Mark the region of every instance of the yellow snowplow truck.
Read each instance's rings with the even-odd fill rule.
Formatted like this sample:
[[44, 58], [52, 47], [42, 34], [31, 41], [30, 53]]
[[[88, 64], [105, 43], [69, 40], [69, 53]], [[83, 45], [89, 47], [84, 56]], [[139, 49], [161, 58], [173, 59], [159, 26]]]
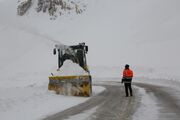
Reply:
[[[58, 69], [56, 72], [62, 73], [61, 68], [63, 67], [63, 63], [67, 60], [71, 60], [74, 63], [78, 64], [78, 66], [82, 68], [87, 74], [77, 75], [60, 75], [62, 74], [54, 75], [55, 74], [51, 73], [52, 76], [49, 77], [49, 82], [48, 89], [56, 91], [57, 94], [67, 95], [76, 96], [91, 96], [92, 92], [92, 83], [91, 76], [89, 70], [87, 66], [86, 55], [88, 51], [88, 46], [85, 45], [85, 43], [79, 43], [79, 45], [68, 46], [62, 45], [55, 45], [54, 51], [54, 55], [58, 55]], [[70, 67], [69, 69], [71, 69]]]

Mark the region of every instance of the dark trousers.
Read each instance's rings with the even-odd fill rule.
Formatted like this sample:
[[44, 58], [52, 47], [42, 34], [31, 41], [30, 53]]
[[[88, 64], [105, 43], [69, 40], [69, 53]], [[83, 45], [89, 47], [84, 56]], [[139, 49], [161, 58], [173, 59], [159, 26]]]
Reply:
[[[131, 83], [124, 83], [124, 86], [125, 86], [125, 92], [127, 97], [129, 96], [129, 92], [130, 92], [130, 96], [133, 96], [133, 93], [132, 93], [132, 87], [131, 87]], [[128, 91], [130, 91], [128, 92]]]

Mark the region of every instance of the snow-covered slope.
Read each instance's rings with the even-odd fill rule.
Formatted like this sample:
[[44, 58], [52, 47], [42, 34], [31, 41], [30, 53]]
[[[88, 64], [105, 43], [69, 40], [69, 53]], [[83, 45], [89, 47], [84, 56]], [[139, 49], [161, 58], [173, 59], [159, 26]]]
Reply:
[[[20, 96], [16, 91], [28, 91], [29, 89], [34, 90], [30, 95], [36, 95], [36, 92], [39, 92], [47, 90], [48, 78], [51, 72], [55, 70], [57, 65], [56, 56], [53, 56], [52, 51], [55, 44], [58, 43], [69, 45], [77, 44], [80, 42], [85, 42], [89, 46], [88, 61], [93, 76], [98, 77], [119, 77], [120, 73], [123, 68], [124, 64], [129, 63], [133, 68], [135, 70], [136, 76], [151, 77], [152, 75], [163, 78], [165, 74], [170, 78], [180, 79], [180, 73], [178, 69], [180, 66], [179, 62], [180, 58], [178, 55], [180, 42], [179, 40], [180, 36], [180, 15], [179, 0], [107, 0], [90, 0], [88, 1], [80, 0], [87, 5], [86, 10], [81, 14], [67, 14], [57, 17], [56, 20], [50, 20], [50, 16], [41, 12], [39, 13], [35, 12], [37, 0], [33, 0], [32, 8], [23, 16], [18, 16], [17, 13], [18, 0], [0, 0], [0, 72], [0, 89], [1, 93], [0, 104], [0, 114], [4, 114], [8, 111], [10, 111], [13, 107], [22, 106], [16, 102], [19, 101], [19, 97], [24, 96], [27, 92], [23, 92]], [[41, 96], [46, 97], [47, 93], [42, 93], [38, 99], [39, 100]], [[9, 91], [8, 94], [13, 97], [7, 97], [6, 91]], [[25, 103], [26, 99], [22, 99], [21, 102]], [[10, 107], [5, 108], [4, 104]], [[16, 94], [18, 98], [12, 96]], [[96, 67], [100, 65], [104, 67]]]
[[[87, 2], [87, 10], [83, 14], [79, 15], [71, 14], [73, 15], [65, 15], [57, 18], [57, 20], [50, 20], [48, 14], [38, 13], [35, 11], [36, 5], [36, 0], [34, 0], [33, 5], [26, 15], [22, 17], [18, 16], [16, 12], [17, 6], [17, 1], [11, 0], [1, 1], [0, 13], [1, 15], [1, 31], [5, 29], [11, 29], [10, 31], [16, 34], [16, 32], [26, 32], [32, 36], [39, 37], [35, 41], [45, 41], [49, 44], [58, 41], [64, 44], [75, 44], [84, 40], [90, 47], [90, 51], [88, 56], [89, 64], [92, 65], [102, 65], [104, 66], [109, 65], [120, 66], [126, 63], [132, 64], [134, 66], [150, 66], [154, 67], [159, 66], [163, 67], [165, 66], [169, 67], [170, 66], [175, 67], [180, 65], [178, 63], [179, 59], [176, 54], [179, 49], [179, 26], [180, 28], [179, 20], [180, 18], [179, 13], [178, 0], [157, 0], [159, 1], [154, 0], [148, 1], [144, 0], [132, 1], [115, 0], [111, 1], [107, 0], [93, 0]], [[11, 36], [7, 36], [6, 34], [1, 32], [1, 39], [3, 40], [7, 39], [12, 40]], [[28, 39], [32, 40], [33, 38], [22, 36], [23, 33], [20, 33], [23, 39]], [[18, 40], [20, 39], [20, 34], [19, 37], [16, 36], [12, 38]], [[36, 43], [37, 47], [40, 44]]]

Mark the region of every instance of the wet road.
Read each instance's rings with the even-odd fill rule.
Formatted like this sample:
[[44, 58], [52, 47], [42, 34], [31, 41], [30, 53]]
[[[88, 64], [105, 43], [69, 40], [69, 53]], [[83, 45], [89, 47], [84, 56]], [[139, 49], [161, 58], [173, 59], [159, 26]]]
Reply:
[[136, 97], [125, 97], [124, 88], [120, 83], [116, 83], [113, 85], [109, 85], [99, 84], [97, 85], [103, 86], [107, 89], [106, 90], [99, 94], [95, 96], [94, 96], [86, 102], [73, 107], [62, 112], [56, 114], [45, 119], [43, 120], [59, 120], [68, 119], [68, 117], [80, 114], [84, 111], [90, 110], [91, 109], [95, 107], [97, 107], [96, 111], [91, 115], [87, 118], [84, 120], [127, 120], [131, 119], [131, 116], [134, 112], [135, 108], [137, 104], [136, 101], [137, 103]]
[[[61, 112], [54, 115], [50, 116], [43, 120], [74, 120], [73, 116], [81, 114], [96, 107], [96, 111], [95, 109], [88, 117], [79, 119], [77, 120], [132, 120], [132, 116], [140, 105], [141, 97], [140, 93], [138, 92], [138, 88], [133, 88], [134, 92], [134, 96], [132, 97], [125, 97], [124, 88], [120, 83], [115, 82], [107, 83], [99, 83], [95, 85], [103, 86], [107, 89], [105, 91], [95, 96], [92, 96], [89, 100], [84, 103], [78, 105]], [[145, 90], [146, 94], [150, 94], [154, 96], [156, 104], [159, 109], [157, 115], [158, 115], [157, 120], [180, 120], [180, 99], [177, 97], [180, 96], [180, 92], [168, 87], [157, 86], [148, 84], [136, 83], [132, 83], [135, 85]]]
[[136, 83], [136, 85], [142, 88], [144, 88], [147, 94], [153, 94], [155, 96], [156, 100], [156, 104], [159, 109], [158, 116], [157, 120], [180, 120], [180, 91], [178, 91], [172, 88], [168, 87], [159, 86], [153, 85], [148, 84]]

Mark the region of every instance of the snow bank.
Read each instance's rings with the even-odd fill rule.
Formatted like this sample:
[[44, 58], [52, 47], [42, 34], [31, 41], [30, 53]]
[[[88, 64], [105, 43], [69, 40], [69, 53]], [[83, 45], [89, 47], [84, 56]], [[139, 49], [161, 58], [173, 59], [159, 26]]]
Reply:
[[[0, 120], [38, 120], [46, 117], [47, 116], [51, 115], [64, 110], [81, 103], [84, 102], [90, 98], [91, 97], [82, 97], [68, 96], [58, 95], [53, 92], [47, 90], [47, 84], [45, 84], [41, 86], [32, 85], [32, 86], [3, 89], [0, 88], [0, 96], [1, 94], [0, 103]], [[97, 86], [93, 86], [92, 91], [93, 89], [93, 95], [95, 95], [105, 90], [105, 88], [103, 87]]]
[[88, 72], [87, 72], [81, 67], [77, 64], [72, 62], [71, 60], [67, 60], [62, 64], [64, 65], [60, 68], [61, 69], [54, 73], [55, 76], [75, 76], [84, 75], [88, 75]]

